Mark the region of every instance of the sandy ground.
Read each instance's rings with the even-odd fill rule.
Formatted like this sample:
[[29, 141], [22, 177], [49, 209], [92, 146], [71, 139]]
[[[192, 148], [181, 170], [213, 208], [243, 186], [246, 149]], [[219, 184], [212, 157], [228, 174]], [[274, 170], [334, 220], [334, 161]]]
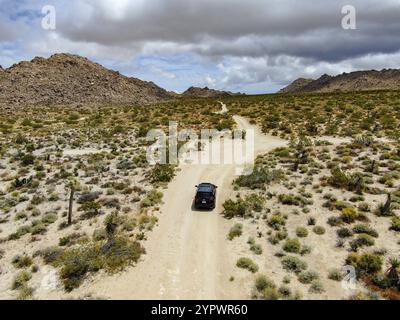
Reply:
[[[164, 192], [164, 203], [161, 208], [158, 227], [150, 234], [145, 244], [147, 253], [137, 266], [130, 268], [123, 273], [112, 276], [104, 276], [88, 281], [78, 289], [74, 291], [73, 296], [80, 297], [90, 294], [101, 297], [115, 299], [249, 299], [248, 291], [243, 289], [244, 282], [238, 281], [230, 281], [230, 277], [238, 272], [235, 266], [237, 257], [234, 253], [230, 252], [226, 238], [231, 224], [220, 215], [224, 201], [232, 195], [232, 182], [235, 177], [235, 165], [214, 164], [204, 165], [182, 164], [175, 178]], [[217, 203], [216, 209], [210, 212], [203, 212], [195, 211], [191, 208], [195, 192], [195, 185], [202, 182], [211, 182], [218, 186]], [[265, 153], [277, 147], [285, 145], [286, 141], [262, 134], [258, 127], [251, 126], [246, 119], [236, 116], [235, 120], [239, 129], [255, 129], [255, 155]], [[45, 298], [60, 298], [56, 292], [47, 292]]]

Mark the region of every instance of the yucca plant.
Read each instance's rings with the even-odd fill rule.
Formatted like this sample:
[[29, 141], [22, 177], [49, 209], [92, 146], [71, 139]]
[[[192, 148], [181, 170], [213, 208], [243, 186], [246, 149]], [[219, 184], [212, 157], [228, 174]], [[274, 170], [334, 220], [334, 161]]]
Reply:
[[399, 274], [398, 270], [400, 266], [400, 261], [396, 258], [390, 258], [389, 263], [389, 268], [386, 273], [387, 276], [390, 282], [393, 287], [399, 287], [400, 289], [400, 281]]

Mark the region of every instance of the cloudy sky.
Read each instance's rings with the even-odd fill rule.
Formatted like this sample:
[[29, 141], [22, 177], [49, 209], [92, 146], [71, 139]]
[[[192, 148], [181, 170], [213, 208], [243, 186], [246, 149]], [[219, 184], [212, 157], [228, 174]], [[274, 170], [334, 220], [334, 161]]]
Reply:
[[[246, 0], [55, 0], [0, 0], [0, 65], [7, 67], [21, 60], [29, 60], [36, 56], [48, 56], [59, 51], [82, 55], [124, 74], [155, 82], [166, 89], [180, 92], [192, 85], [252, 93], [274, 92], [299, 77], [316, 78], [325, 73], [333, 75], [362, 69], [400, 68], [400, 0]], [[42, 8], [46, 5], [53, 5], [56, 10], [56, 30], [46, 30], [42, 29]], [[342, 7], [351, 4], [356, 10], [356, 30], [346, 30], [342, 28]]]

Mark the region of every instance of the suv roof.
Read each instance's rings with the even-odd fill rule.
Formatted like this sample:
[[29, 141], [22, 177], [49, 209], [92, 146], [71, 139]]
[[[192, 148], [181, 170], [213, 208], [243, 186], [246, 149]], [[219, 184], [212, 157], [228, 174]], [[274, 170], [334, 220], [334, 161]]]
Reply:
[[198, 186], [198, 191], [201, 192], [212, 192], [214, 188], [214, 185], [210, 183], [203, 183]]

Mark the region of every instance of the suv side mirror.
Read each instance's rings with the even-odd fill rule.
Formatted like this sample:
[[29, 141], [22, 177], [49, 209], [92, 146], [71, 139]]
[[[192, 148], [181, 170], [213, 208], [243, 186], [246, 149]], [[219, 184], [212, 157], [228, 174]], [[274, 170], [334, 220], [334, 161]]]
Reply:
[[199, 185], [194, 186], [197, 188], [198, 186]]

